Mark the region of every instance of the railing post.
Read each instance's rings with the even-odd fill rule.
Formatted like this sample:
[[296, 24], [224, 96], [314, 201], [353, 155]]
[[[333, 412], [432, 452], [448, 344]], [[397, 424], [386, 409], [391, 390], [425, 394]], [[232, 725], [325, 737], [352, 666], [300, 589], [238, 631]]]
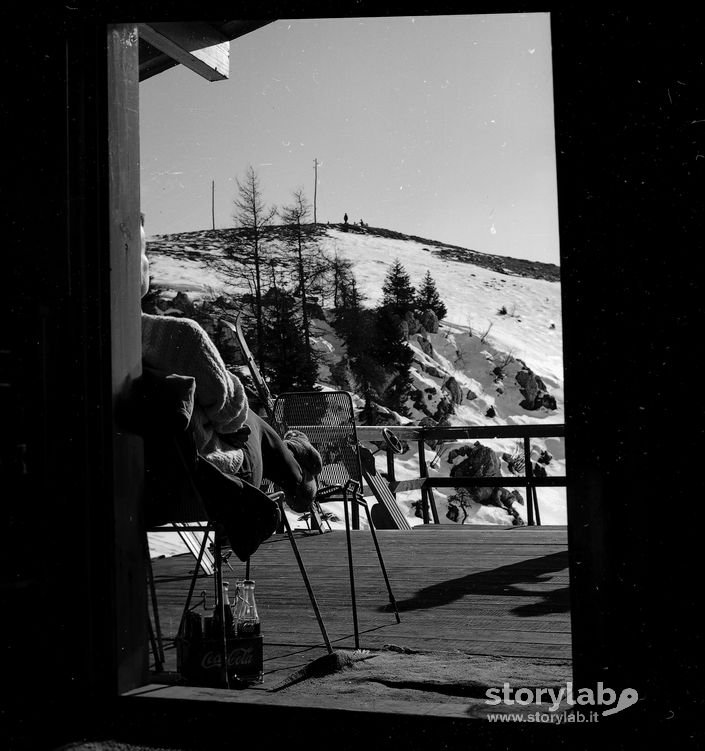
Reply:
[[[423, 519], [425, 524], [429, 523], [429, 502], [434, 523], [438, 525], [439, 519], [432, 488], [423, 487], [422, 493]], [[420, 477], [424, 479], [428, 478], [428, 470], [425, 455], [425, 447], [423, 429], [418, 443], [419, 465], [420, 473]]]
[[[387, 471], [387, 480], [391, 487], [396, 481], [395, 472], [394, 453], [389, 446], [386, 449]], [[390, 488], [390, 490], [394, 498], [396, 499], [396, 492]]]
[[532, 483], [533, 474], [531, 462], [531, 458], [530, 437], [527, 436], [523, 438], [524, 451], [526, 486], [527, 525], [531, 526], [535, 525], [534, 518], [534, 489]]
[[541, 527], [541, 522], [537, 494], [537, 488], [532, 486], [534, 504], [535, 506], [535, 511], [536, 525]]
[[[418, 447], [419, 467], [420, 477], [424, 479], [428, 477], [428, 472], [425, 457], [425, 449], [423, 437], [418, 440]], [[428, 525], [429, 522], [429, 509], [428, 492], [426, 488], [422, 487], [421, 491], [422, 497], [422, 504], [423, 522]]]

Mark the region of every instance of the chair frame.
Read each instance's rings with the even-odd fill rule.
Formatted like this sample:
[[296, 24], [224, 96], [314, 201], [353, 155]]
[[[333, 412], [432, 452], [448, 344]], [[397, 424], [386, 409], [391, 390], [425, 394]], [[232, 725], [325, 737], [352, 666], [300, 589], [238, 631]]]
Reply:
[[355, 648], [360, 649], [359, 625], [358, 620], [351, 529], [359, 529], [359, 506], [364, 509], [380, 566], [388, 593], [390, 607], [394, 612], [397, 623], [401, 622], [400, 616], [368, 505], [362, 493], [362, 468], [360, 462], [360, 444], [357, 437], [352, 401], [349, 393], [344, 391], [314, 392], [287, 392], [279, 395], [274, 403], [274, 427], [282, 435], [290, 428], [300, 429], [307, 434], [312, 445], [316, 446], [316, 428], [328, 426], [292, 424], [281, 418], [287, 401], [298, 400], [321, 400], [322, 398], [334, 396], [348, 404], [351, 417], [349, 428], [353, 431], [348, 443], [352, 451], [359, 479], [354, 479], [348, 471], [348, 479], [341, 478], [341, 482], [327, 484], [319, 488], [317, 498], [324, 502], [336, 494], [341, 494], [344, 509], [346, 538]]

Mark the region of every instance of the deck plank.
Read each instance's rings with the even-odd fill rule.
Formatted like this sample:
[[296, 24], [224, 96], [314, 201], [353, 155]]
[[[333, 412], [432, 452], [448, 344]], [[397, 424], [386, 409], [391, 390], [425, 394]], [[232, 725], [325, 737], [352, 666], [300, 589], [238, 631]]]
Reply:
[[[401, 617], [399, 625], [388, 607], [388, 597], [370, 533], [363, 530], [352, 534], [361, 647], [376, 650], [391, 644], [416, 651], [443, 650], [490, 656], [569, 661], [571, 656], [567, 538], [566, 527], [530, 527], [512, 528], [436, 525], [424, 525], [411, 531], [385, 530], [377, 533]], [[251, 563], [265, 644], [265, 675], [275, 676], [294, 669], [324, 653], [323, 641], [288, 539], [276, 535], [261, 546]], [[331, 532], [322, 535], [296, 532], [296, 541], [305, 563], [334, 648], [354, 648], [345, 533]], [[163, 634], [167, 646], [174, 637], [195, 561], [189, 554], [153, 560]], [[195, 597], [205, 590], [210, 608], [214, 604], [212, 579], [200, 575], [195, 588]], [[224, 578], [232, 583], [244, 576], [245, 565], [233, 558], [232, 569], [224, 568]], [[175, 670], [175, 650], [167, 649], [167, 669]]]

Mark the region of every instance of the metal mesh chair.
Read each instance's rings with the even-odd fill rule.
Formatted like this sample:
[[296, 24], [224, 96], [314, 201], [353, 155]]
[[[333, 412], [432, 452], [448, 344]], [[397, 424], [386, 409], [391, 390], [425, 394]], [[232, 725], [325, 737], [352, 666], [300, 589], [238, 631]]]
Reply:
[[[282, 437], [287, 431], [294, 429], [305, 433], [311, 443], [320, 452], [323, 462], [323, 469], [318, 478], [317, 502], [328, 500], [342, 500], [346, 484], [351, 480], [362, 486], [362, 473], [358, 451], [358, 442], [352, 400], [348, 392], [292, 392], [281, 394], [274, 402], [273, 426]], [[356, 504], [351, 508], [353, 529], [359, 529], [359, 510]]]
[[387, 589], [390, 604], [399, 623], [400, 617], [367, 502], [362, 494], [363, 478], [352, 398], [347, 391], [318, 391], [314, 392], [289, 392], [278, 395], [274, 403], [273, 427], [283, 436], [290, 430], [298, 430], [304, 433], [322, 456], [323, 468], [318, 478], [318, 488], [315, 503], [325, 502], [334, 499], [342, 501], [344, 507], [355, 644], [359, 649], [359, 635], [353, 559], [351, 540], [351, 529], [359, 530], [359, 506], [363, 507]]

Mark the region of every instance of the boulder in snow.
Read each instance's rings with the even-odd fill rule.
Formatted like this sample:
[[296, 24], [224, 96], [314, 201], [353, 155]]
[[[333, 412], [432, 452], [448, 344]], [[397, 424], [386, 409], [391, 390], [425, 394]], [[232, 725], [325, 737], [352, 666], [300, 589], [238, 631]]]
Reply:
[[463, 400], [463, 395], [462, 390], [457, 380], [452, 376], [450, 376], [443, 385], [443, 389], [447, 391], [455, 404], [461, 404]]
[[521, 394], [524, 398], [520, 403], [521, 407], [527, 410], [536, 410], [542, 407], [549, 409], [556, 409], [556, 398], [549, 394], [547, 389], [541, 378], [524, 365], [524, 368], [516, 373], [515, 377], [520, 389]]
[[421, 334], [417, 334], [417, 339], [418, 345], [422, 352], [428, 356], [433, 358], [434, 351], [432, 343], [425, 337]]

